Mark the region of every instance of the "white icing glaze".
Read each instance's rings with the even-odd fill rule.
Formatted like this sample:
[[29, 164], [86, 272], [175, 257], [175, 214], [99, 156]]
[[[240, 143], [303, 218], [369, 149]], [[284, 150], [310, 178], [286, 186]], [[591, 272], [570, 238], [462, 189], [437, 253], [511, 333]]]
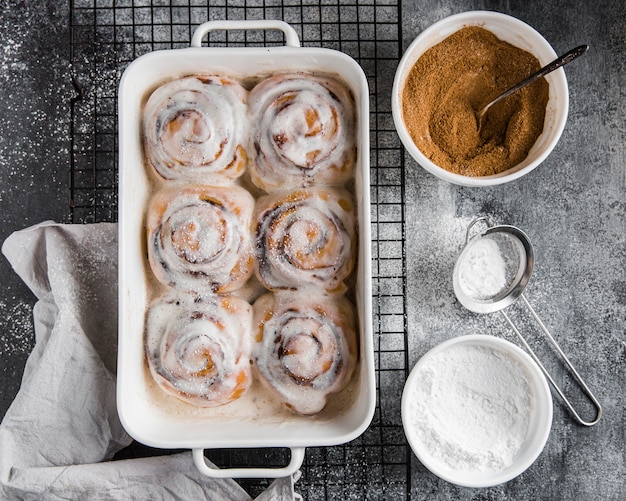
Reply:
[[[260, 82], [254, 90], [271, 106], [271, 96], [263, 90], [275, 87], [275, 79], [288, 82], [281, 90], [286, 105], [263, 116], [268, 121], [261, 125], [258, 105], [246, 116], [246, 91], [226, 76], [188, 77], [170, 82], [155, 91], [146, 105], [144, 120], [146, 153], [163, 180], [155, 180], [155, 194], [147, 211], [148, 253], [151, 268], [160, 282], [191, 294], [168, 292], [149, 306], [146, 336], [148, 368], [152, 376], [151, 397], [159, 408], [185, 416], [229, 418], [234, 415], [255, 421], [290, 422], [295, 418], [323, 422], [345, 412], [352, 405], [357, 387], [353, 373], [358, 357], [353, 305], [340, 295], [347, 291], [343, 280], [351, 274], [356, 260], [356, 226], [352, 196], [342, 188], [332, 188], [352, 179], [356, 153], [354, 138], [355, 116], [353, 98], [342, 84], [328, 77], [301, 74], [275, 76]], [[225, 350], [220, 346], [227, 341], [219, 326], [228, 324], [226, 330], [239, 332], [251, 342], [252, 316], [235, 296], [254, 299], [268, 289], [281, 291], [258, 299], [259, 309], [272, 298], [275, 308], [292, 317], [281, 327], [277, 318], [275, 329], [282, 329], [285, 337], [278, 360], [289, 381], [278, 390], [259, 369], [257, 381], [237, 363], [246, 391], [240, 398], [241, 386], [236, 386], [237, 399], [222, 396], [233, 390], [233, 379], [209, 384], [197, 375], [212, 372], [210, 365], [234, 359], [236, 344], [246, 342], [235, 336]], [[261, 164], [251, 166], [249, 174], [233, 182], [247, 186], [254, 193], [314, 185], [310, 188], [258, 199], [257, 217], [269, 217], [269, 226], [257, 220], [257, 235], [273, 225], [269, 273], [257, 269], [260, 285], [251, 275], [253, 256], [251, 214], [254, 201], [249, 192], [231, 183], [243, 172], [247, 159], [239, 145], [260, 146], [255, 135], [260, 127], [267, 133], [274, 157], [248, 152], [272, 172], [260, 173]], [[233, 142], [228, 137], [216, 145], [210, 142], [232, 126], [211, 125], [219, 120], [228, 120], [239, 134]], [[275, 363], [263, 354], [254, 360], [269, 370]], [[224, 300], [232, 302], [226, 313], [215, 306]], [[150, 120], [157, 132], [151, 139]], [[161, 112], [154, 104], [161, 96]], [[300, 90], [296, 81], [306, 81]], [[213, 96], [204, 96], [208, 86]], [[220, 263], [208, 269], [208, 262]], [[234, 111], [232, 118], [221, 116]]]
[[252, 274], [253, 264], [252, 240], [250, 230], [254, 201], [247, 191], [239, 187], [215, 187], [196, 185], [186, 185], [167, 188], [158, 192], [152, 199], [148, 212], [148, 257], [153, 272], [159, 281], [183, 291], [200, 292], [211, 290], [218, 292], [228, 292], [241, 287]]
[[246, 164], [245, 142], [248, 135], [246, 108], [247, 91], [234, 80], [221, 76], [197, 76], [173, 80], [156, 89], [147, 101], [144, 113], [144, 133], [147, 156], [156, 171], [165, 179], [181, 179], [217, 183], [240, 176], [243, 172]]
[[343, 84], [333, 79], [305, 74], [288, 74], [275, 76], [264, 80], [251, 90], [249, 97], [249, 113], [252, 126], [250, 151], [249, 155], [252, 160], [250, 167], [251, 178], [254, 184], [270, 193], [283, 189], [304, 187], [313, 184], [342, 184], [352, 177], [356, 153], [354, 140], [355, 116], [353, 99]]
[[256, 342], [253, 347], [253, 356], [257, 372], [262, 382], [282, 400], [288, 407], [301, 414], [316, 414], [326, 406], [328, 395], [342, 390], [350, 380], [357, 358], [357, 343], [354, 328], [353, 307], [345, 297], [328, 297], [306, 293], [281, 292], [276, 294], [268, 293], [254, 303], [254, 323], [256, 330]]
[[250, 352], [252, 307], [240, 298], [211, 296], [196, 296], [172, 291], [152, 301], [147, 318], [145, 342], [148, 364], [153, 377], [160, 387], [168, 393], [186, 402], [203, 407], [222, 405], [240, 397], [251, 386]]
[[311, 286], [335, 293], [345, 291], [344, 280], [354, 268], [356, 244], [355, 240], [356, 226], [353, 206], [350, 195], [343, 189], [316, 187], [262, 197], [258, 202], [255, 214], [256, 228], [256, 253], [255, 270], [260, 281], [270, 290], [291, 289]]

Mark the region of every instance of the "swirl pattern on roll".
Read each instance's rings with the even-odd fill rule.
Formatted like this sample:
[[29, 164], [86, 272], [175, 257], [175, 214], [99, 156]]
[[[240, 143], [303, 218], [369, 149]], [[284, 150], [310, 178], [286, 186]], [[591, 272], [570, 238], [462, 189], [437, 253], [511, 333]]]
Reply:
[[251, 352], [259, 378], [287, 407], [300, 414], [309, 415], [320, 413], [326, 405], [329, 394], [341, 391], [351, 379], [358, 355], [357, 343], [354, 324], [353, 307], [343, 296], [333, 298], [301, 294], [269, 293], [260, 297], [254, 304], [255, 341]]
[[164, 179], [179, 179], [209, 183], [218, 183], [239, 177], [244, 171], [247, 162], [246, 145], [248, 134], [246, 111], [247, 91], [237, 82], [229, 77], [208, 75], [182, 78], [166, 83], [154, 91], [146, 103], [144, 114], [144, 138], [147, 157], [154, 168]]
[[147, 217], [148, 243], [148, 258], [153, 273], [160, 282], [183, 291], [198, 292], [209, 290], [220, 293], [232, 291], [242, 286], [253, 273], [254, 254], [252, 246], [251, 221], [254, 208], [254, 198], [241, 187], [217, 187], [197, 185], [185, 185], [167, 188], [158, 192], [151, 201]]
[[203, 297], [171, 292], [154, 300], [149, 307], [146, 326], [145, 345], [149, 369], [155, 381], [167, 393], [185, 402], [202, 407], [213, 407], [228, 403], [242, 396], [253, 382], [250, 361], [252, 308], [246, 301], [235, 297], [207, 296]]
[[251, 90], [248, 101], [252, 127], [251, 133], [250, 166], [251, 179], [258, 187], [270, 193], [284, 188], [300, 188], [315, 184], [341, 185], [352, 177], [356, 157], [355, 136], [355, 110], [353, 98], [344, 85], [336, 80], [307, 74], [285, 74], [271, 77], [264, 80]]
[[316, 187], [262, 197], [258, 202], [255, 214], [255, 250], [256, 254], [255, 271], [262, 284], [269, 290], [294, 289], [309, 287], [319, 288], [329, 293], [343, 293], [347, 289], [344, 280], [353, 270], [356, 257], [356, 225], [352, 200], [348, 192], [342, 189]]

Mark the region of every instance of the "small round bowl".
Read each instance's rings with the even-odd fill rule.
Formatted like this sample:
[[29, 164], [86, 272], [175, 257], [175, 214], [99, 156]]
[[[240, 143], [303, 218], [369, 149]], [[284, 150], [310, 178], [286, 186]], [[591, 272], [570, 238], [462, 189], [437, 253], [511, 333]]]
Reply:
[[525, 159], [520, 163], [508, 170], [495, 175], [476, 177], [465, 176], [451, 172], [437, 165], [427, 158], [415, 145], [403, 121], [401, 104], [402, 94], [406, 79], [411, 69], [420, 57], [429, 49], [462, 28], [468, 26], [480, 26], [491, 32], [500, 39], [533, 54], [543, 66], [555, 59], [557, 54], [541, 34], [525, 23], [511, 16], [491, 11], [470, 11], [447, 17], [426, 29], [413, 41], [404, 54], [397, 69], [392, 90], [392, 113], [396, 129], [404, 146], [412, 157], [425, 169], [436, 176], [450, 183], [467, 186], [487, 186], [501, 184], [517, 179], [533, 170], [549, 155], [557, 143], [565, 126], [569, 105], [568, 89], [564, 69], [560, 68], [545, 77], [549, 85], [549, 95], [543, 131]]
[[[546, 380], [539, 367], [526, 352], [512, 343], [490, 335], [467, 335], [454, 338], [440, 344], [429, 351], [418, 361], [407, 379], [402, 396], [401, 408], [402, 420], [406, 437], [414, 453], [423, 465], [434, 474], [451, 483], [461, 486], [478, 488], [494, 486], [508, 481], [518, 476], [532, 464], [543, 450], [551, 429], [553, 410], [552, 396]], [[528, 430], [524, 441], [514, 457], [511, 466], [499, 471], [488, 469], [479, 471], [473, 470], [455, 469], [432, 455], [418, 439], [411, 410], [417, 385], [420, 380], [420, 371], [435, 356], [459, 346], [483, 347], [504, 353], [517, 362], [525, 372], [532, 397]]]

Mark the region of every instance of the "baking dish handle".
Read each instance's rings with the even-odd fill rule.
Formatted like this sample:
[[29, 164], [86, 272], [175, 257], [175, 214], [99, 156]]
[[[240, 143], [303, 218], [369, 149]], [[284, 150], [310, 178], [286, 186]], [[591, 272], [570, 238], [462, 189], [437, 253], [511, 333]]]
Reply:
[[197, 27], [192, 38], [191, 47], [201, 47], [204, 36], [211, 31], [222, 30], [278, 30], [284, 33], [287, 46], [296, 47], [300, 47], [300, 42], [296, 32], [288, 23], [278, 20], [218, 20], [216, 21], [209, 21], [204, 23]]
[[289, 464], [281, 468], [257, 468], [253, 467], [247, 468], [220, 468], [209, 466], [206, 461], [204, 455], [204, 449], [192, 449], [194, 463], [200, 472], [205, 475], [212, 478], [277, 478], [289, 476], [296, 472], [301, 466], [304, 460], [305, 448], [291, 448], [291, 458]]

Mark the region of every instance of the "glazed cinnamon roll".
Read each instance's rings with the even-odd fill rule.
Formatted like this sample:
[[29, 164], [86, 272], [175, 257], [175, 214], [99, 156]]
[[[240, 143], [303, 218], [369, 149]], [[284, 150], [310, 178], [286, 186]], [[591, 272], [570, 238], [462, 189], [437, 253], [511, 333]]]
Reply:
[[355, 138], [355, 110], [353, 98], [345, 86], [336, 80], [307, 74], [286, 74], [275, 76], [262, 81], [251, 91], [248, 99], [252, 128], [252, 138], [250, 172], [252, 180], [258, 187], [268, 192], [274, 192], [280, 189], [305, 187], [314, 184], [324, 184], [339, 185], [351, 178], [356, 157]]
[[355, 267], [356, 227], [352, 199], [346, 190], [326, 187], [316, 187], [262, 197], [258, 201], [255, 213], [256, 237], [255, 250], [256, 254], [255, 269], [258, 278], [269, 290], [294, 289], [313, 286], [329, 293], [343, 293], [346, 289], [344, 281]]
[[147, 101], [144, 112], [144, 138], [147, 157], [154, 168], [164, 179], [182, 179], [214, 184], [224, 179], [234, 179], [242, 174], [247, 162], [245, 147], [248, 135], [246, 116], [247, 91], [237, 82], [227, 76], [191, 76], [171, 81], [156, 89]]
[[232, 291], [242, 286], [252, 274], [254, 259], [251, 234], [251, 220], [254, 207], [254, 198], [241, 187], [215, 187], [199, 185], [185, 185], [167, 188], [158, 192], [151, 201], [147, 216], [148, 246], [148, 258], [153, 273], [160, 282], [180, 290], [190, 292], [200, 292], [208, 289], [220, 293]]
[[240, 397], [252, 383], [250, 360], [252, 307], [242, 299], [233, 297], [211, 296], [194, 296], [173, 291], [154, 300], [148, 310], [145, 339], [145, 347], [149, 369], [154, 379], [164, 391], [183, 401], [197, 406], [208, 407], [223, 405]]
[[258, 299], [254, 305], [255, 341], [251, 352], [259, 378], [288, 407], [298, 413], [308, 415], [319, 413], [325, 406], [329, 395], [341, 391], [350, 381], [358, 355], [353, 308], [350, 302], [342, 296], [332, 298], [300, 294], [268, 293]]

